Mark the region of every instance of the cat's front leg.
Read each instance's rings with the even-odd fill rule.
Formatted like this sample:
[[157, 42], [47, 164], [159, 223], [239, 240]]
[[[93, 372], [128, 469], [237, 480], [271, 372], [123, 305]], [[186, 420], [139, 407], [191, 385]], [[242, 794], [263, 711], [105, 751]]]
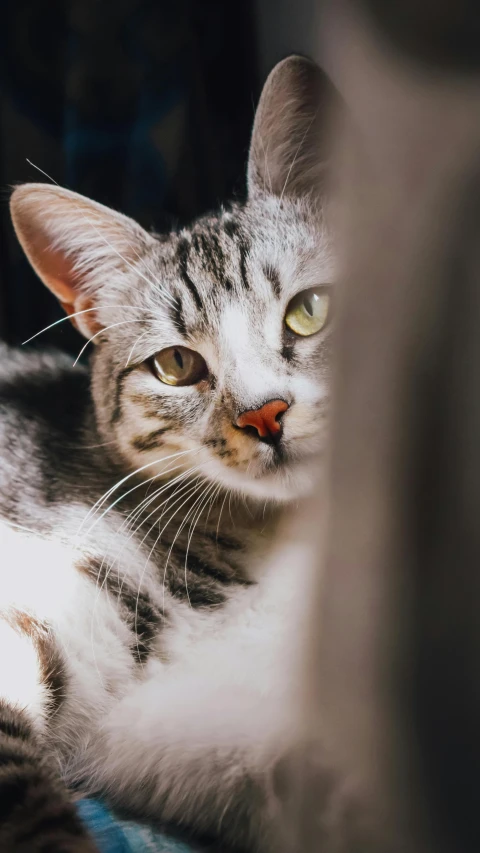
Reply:
[[172, 673], [172, 679], [153, 680], [142, 685], [116, 705], [102, 727], [102, 733], [94, 743], [86, 758], [91, 773], [93, 764], [92, 791], [104, 791], [113, 805], [134, 813], [139, 818], [173, 824], [191, 831], [197, 836], [206, 835], [220, 838], [234, 848], [244, 850], [281, 851], [283, 839], [277, 829], [283, 807], [275, 785], [275, 768], [278, 757], [288, 745], [284, 720], [278, 710], [272, 711], [263, 699], [242, 685], [210, 684], [197, 675], [182, 678], [179, 673]]
[[[296, 738], [291, 713], [287, 711], [288, 699], [282, 702], [251, 688], [245, 681], [215, 682], [213, 673], [183, 675], [172, 666], [171, 677], [146, 682], [118, 704], [102, 727], [102, 734], [94, 744], [87, 759], [90, 769], [95, 765], [92, 790], [105, 792], [113, 806], [133, 812], [138, 818], [169, 823], [185, 829], [198, 838], [204, 835], [218, 839], [229, 849], [280, 853], [284, 849], [294, 849], [288, 842], [288, 807], [290, 796], [285, 771]], [[320, 771], [325, 779], [325, 803], [320, 805], [324, 816], [331, 811], [336, 792], [331, 785], [331, 775], [320, 756]]]
[[47, 628], [27, 613], [11, 611], [0, 616], [0, 848], [3, 853], [34, 853], [47, 850], [51, 853], [95, 853], [95, 847], [89, 838], [47, 753], [45, 737], [51, 715], [55, 713], [61, 677], [61, 664], [54, 640]]

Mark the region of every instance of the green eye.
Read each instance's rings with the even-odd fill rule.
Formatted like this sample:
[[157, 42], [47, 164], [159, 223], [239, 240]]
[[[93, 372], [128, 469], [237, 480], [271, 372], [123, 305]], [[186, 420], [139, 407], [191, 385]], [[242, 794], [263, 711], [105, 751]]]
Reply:
[[185, 347], [179, 346], [164, 349], [153, 358], [152, 363], [152, 368], [155, 375], [160, 381], [168, 385], [175, 386], [185, 386], [195, 384], [207, 376], [208, 371], [207, 366], [203, 358], [197, 353]]
[[300, 293], [292, 299], [287, 309], [285, 317], [285, 323], [288, 328], [296, 334], [300, 336], [310, 336], [320, 331], [326, 324], [329, 314], [330, 296], [326, 287], [318, 287], [306, 290]]

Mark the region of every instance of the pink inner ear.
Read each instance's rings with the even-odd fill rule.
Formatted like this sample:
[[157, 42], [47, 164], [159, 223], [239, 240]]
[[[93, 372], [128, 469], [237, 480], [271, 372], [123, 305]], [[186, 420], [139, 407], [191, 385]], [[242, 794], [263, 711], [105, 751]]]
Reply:
[[76, 292], [73, 270], [74, 265], [72, 260], [65, 257], [64, 253], [44, 246], [39, 251], [35, 260], [37, 261], [36, 265], [45, 283], [63, 305], [74, 305], [79, 296]]
[[[80, 296], [78, 279], [74, 273], [74, 260], [67, 257], [61, 251], [42, 247], [38, 257], [37, 266], [46, 285], [58, 299], [64, 311], [70, 316], [72, 324], [83, 334], [94, 334], [102, 329], [102, 325], [98, 321], [93, 310], [93, 301], [87, 297]], [[76, 317], [72, 316], [82, 311], [87, 312]]]

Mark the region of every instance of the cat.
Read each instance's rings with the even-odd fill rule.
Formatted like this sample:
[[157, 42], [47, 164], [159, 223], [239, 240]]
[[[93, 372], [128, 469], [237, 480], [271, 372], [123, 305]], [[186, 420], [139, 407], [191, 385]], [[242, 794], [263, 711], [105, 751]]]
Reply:
[[274, 769], [294, 737], [296, 643], [307, 602], [300, 578], [312, 555], [299, 530], [289, 535], [277, 533], [314, 486], [318, 458], [327, 442], [334, 253], [323, 207], [323, 167], [319, 154], [324, 76], [313, 62], [292, 56], [275, 67], [265, 85], [255, 119], [248, 162], [248, 198], [179, 231], [161, 236], [149, 234], [128, 218], [78, 194], [47, 184], [25, 184], [12, 191], [11, 210], [15, 230], [29, 261], [92, 348], [88, 370], [62, 354], [15, 350], [1, 344], [0, 391], [0, 845], [1, 851], [94, 851], [72, 805], [69, 788], [104, 797], [114, 808], [147, 821], [169, 823], [236, 849], [279, 850], [278, 820], [281, 810]]

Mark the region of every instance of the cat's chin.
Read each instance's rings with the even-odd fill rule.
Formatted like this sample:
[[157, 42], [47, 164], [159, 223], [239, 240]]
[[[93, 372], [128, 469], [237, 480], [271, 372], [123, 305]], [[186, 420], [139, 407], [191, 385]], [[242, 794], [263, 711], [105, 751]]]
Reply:
[[316, 480], [316, 466], [312, 464], [311, 463], [293, 463], [285, 465], [275, 471], [266, 472], [260, 476], [254, 477], [250, 474], [236, 469], [228, 469], [221, 465], [215, 470], [209, 465], [208, 477], [223, 485], [227, 489], [246, 497], [262, 501], [274, 502], [284, 504], [304, 498], [311, 494], [315, 486]]

